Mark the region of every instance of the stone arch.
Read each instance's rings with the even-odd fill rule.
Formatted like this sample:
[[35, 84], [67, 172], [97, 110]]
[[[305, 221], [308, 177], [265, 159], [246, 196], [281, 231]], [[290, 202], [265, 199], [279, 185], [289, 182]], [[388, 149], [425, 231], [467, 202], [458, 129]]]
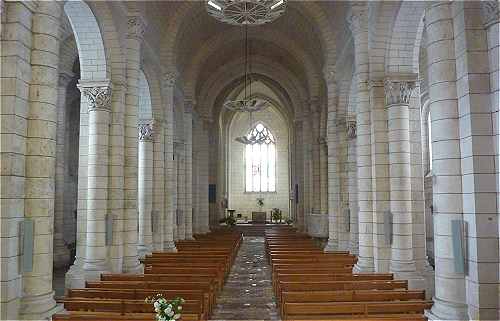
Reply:
[[103, 39], [97, 20], [89, 6], [83, 0], [77, 0], [73, 1], [67, 1], [64, 6], [64, 10], [71, 24], [77, 45], [80, 62], [81, 79], [85, 81], [90, 80], [102, 80], [110, 77], [110, 71], [107, 65]]
[[393, 73], [407, 73], [414, 72], [415, 64], [415, 45], [419, 45], [422, 33], [423, 27], [422, 21], [426, 4], [425, 1], [409, 2], [402, 1], [391, 29], [391, 34], [387, 48], [385, 63], [386, 72]]
[[142, 69], [139, 71], [138, 92], [138, 120], [149, 120], [153, 118], [153, 114], [151, 98], [150, 91], [149, 83]]
[[[303, 85], [292, 75], [281, 66], [264, 58], [257, 56], [253, 60], [254, 73], [263, 75], [278, 82], [284, 88], [286, 92], [291, 98], [293, 110], [297, 113], [300, 107], [300, 102], [307, 101], [309, 97], [304, 89]], [[242, 74], [234, 72], [234, 65], [239, 63], [239, 61], [234, 61], [221, 68], [219, 72], [215, 74], [206, 81], [207, 85], [203, 87], [197, 99], [199, 101], [206, 101], [207, 103], [204, 107], [208, 109], [208, 115], [211, 112], [218, 94], [231, 83], [236, 79], [240, 78]], [[215, 95], [211, 94], [213, 93], [218, 93]]]
[[[318, 96], [319, 92], [321, 75], [320, 67], [308, 57], [307, 53], [290, 39], [284, 35], [272, 30], [271, 31], [256, 37], [249, 37], [259, 40], [267, 41], [277, 45], [285, 50], [290, 50], [301, 64], [304, 66], [304, 70], [309, 73], [306, 76], [309, 91], [311, 96]], [[190, 92], [194, 97], [197, 79], [196, 78], [199, 74], [202, 67], [202, 62], [208, 57], [219, 49], [221, 45], [237, 40], [240, 36], [240, 32], [233, 32], [229, 35], [225, 34], [218, 34], [208, 40], [193, 59], [189, 69], [188, 69], [184, 78], [184, 83], [186, 92]]]
[[[311, 19], [319, 32], [324, 59], [323, 64], [326, 65], [335, 65], [335, 39], [333, 36], [335, 33], [330, 26], [329, 20], [325, 13], [325, 10], [317, 4], [313, 2], [301, 3], [303, 2], [293, 2], [293, 5], [299, 6], [301, 10], [306, 13], [307, 17]], [[182, 21], [185, 21], [194, 10], [195, 6], [200, 4], [197, 2], [185, 2], [176, 8], [176, 14], [169, 20], [169, 24], [165, 30], [165, 36], [162, 45], [161, 53], [162, 63], [170, 68], [174, 69], [177, 67], [175, 59], [175, 45], [182, 25]]]

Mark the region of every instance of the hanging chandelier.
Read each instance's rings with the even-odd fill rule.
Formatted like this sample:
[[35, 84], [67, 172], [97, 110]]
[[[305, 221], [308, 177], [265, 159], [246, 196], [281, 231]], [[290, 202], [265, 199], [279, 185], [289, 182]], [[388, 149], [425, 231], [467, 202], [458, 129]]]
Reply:
[[210, 0], [206, 2], [207, 12], [216, 19], [222, 22], [234, 25], [260, 25], [271, 22], [278, 18], [285, 12], [287, 0]]

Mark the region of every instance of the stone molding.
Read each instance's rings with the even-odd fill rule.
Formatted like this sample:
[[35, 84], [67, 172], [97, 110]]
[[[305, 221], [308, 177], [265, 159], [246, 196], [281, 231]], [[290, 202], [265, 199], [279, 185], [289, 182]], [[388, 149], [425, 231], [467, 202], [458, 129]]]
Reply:
[[109, 81], [104, 81], [102, 82], [80, 82], [77, 86], [82, 93], [86, 97], [88, 104], [88, 109], [89, 111], [98, 109], [110, 111], [111, 109], [111, 102], [112, 90], [111, 85]]
[[486, 29], [490, 26], [496, 23], [500, 23], [500, 10], [499, 6], [498, 1], [481, 1], [481, 11], [483, 22], [484, 25]]
[[416, 87], [417, 83], [416, 79], [416, 75], [407, 75], [409, 76], [397, 77], [387, 77], [384, 81], [384, 86], [386, 105], [387, 106], [395, 104], [400, 104], [409, 105], [411, 96]]
[[150, 122], [139, 123], [138, 126], [138, 135], [139, 141], [153, 141], [154, 139], [154, 131], [155, 133], [154, 126], [154, 121]]
[[346, 134], [349, 139], [353, 139], [356, 138], [357, 134], [357, 125], [356, 121], [352, 120], [348, 120], [346, 124], [347, 125], [347, 129]]
[[175, 84], [179, 75], [177, 71], [171, 71], [173, 72], [168, 72], [163, 75], [163, 85], [167, 87], [173, 87]]
[[142, 39], [143, 37], [145, 32], [146, 26], [142, 17], [138, 16], [132, 16], [128, 17], [128, 23], [127, 21], [128, 31], [127, 35], [129, 38], [133, 38]]

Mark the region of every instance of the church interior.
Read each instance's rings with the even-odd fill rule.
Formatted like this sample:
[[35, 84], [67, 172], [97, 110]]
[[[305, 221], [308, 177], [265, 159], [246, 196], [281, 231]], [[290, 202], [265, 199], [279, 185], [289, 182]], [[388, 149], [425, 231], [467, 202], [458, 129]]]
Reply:
[[102, 1], [96, 0], [1, 0], [1, 99], [0, 320], [140, 321], [271, 320], [500, 320], [500, 143], [499, 139], [500, 117], [500, 10], [498, 1], [193, 0]]

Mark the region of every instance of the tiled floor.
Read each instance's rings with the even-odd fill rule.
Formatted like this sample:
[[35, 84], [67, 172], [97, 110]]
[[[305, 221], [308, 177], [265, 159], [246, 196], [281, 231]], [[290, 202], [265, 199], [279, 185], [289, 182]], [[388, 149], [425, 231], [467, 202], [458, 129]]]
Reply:
[[213, 320], [280, 320], [276, 307], [272, 289], [270, 268], [265, 257], [264, 237], [245, 237], [239, 251], [233, 267], [221, 294], [218, 296], [217, 303], [211, 318]]

